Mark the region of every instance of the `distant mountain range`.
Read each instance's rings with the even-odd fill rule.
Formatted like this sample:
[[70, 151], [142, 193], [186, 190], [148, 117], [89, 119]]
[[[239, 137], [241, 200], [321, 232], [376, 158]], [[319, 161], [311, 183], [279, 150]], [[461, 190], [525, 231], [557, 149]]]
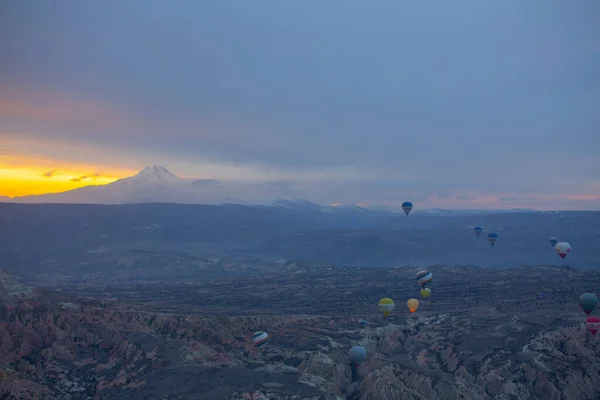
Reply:
[[[93, 185], [58, 193], [25, 196], [12, 198], [0, 196], [0, 202], [32, 203], [99, 204], [177, 203], [182, 204], [205, 204], [214, 205], [223, 204], [264, 205], [301, 211], [316, 211], [339, 214], [372, 213], [388, 214], [402, 212], [398, 209], [377, 205], [367, 208], [351, 204], [329, 205], [319, 205], [303, 199], [282, 200], [281, 192], [277, 186], [269, 182], [261, 183], [234, 181], [225, 182], [215, 179], [182, 178], [172, 173], [162, 166], [154, 165], [146, 167], [134, 176], [123, 178], [106, 185]], [[434, 209], [414, 210], [412, 214], [434, 216], [456, 216], [502, 212], [534, 211], [521, 209], [509, 210], [446, 210]], [[265, 204], [264, 198], [280, 199], [271, 204]]]

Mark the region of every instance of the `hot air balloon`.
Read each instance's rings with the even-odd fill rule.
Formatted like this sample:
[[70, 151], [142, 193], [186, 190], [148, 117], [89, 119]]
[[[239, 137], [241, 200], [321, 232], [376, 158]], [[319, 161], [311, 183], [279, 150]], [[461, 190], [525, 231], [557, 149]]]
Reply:
[[263, 331], [258, 331], [253, 334], [253, 342], [256, 347], [260, 349], [261, 348], [269, 342], [269, 338], [267, 333]]
[[419, 306], [419, 301], [416, 299], [412, 298], [407, 301], [407, 306], [411, 313], [413, 313], [417, 310]]
[[555, 245], [555, 247], [556, 251], [561, 258], [563, 260], [570, 251], [571, 247], [569, 243], [567, 242], [560, 242]]
[[586, 326], [589, 331], [594, 335], [600, 330], [600, 317], [592, 316], [593, 317], [588, 317], [586, 320]]
[[362, 325], [366, 325], [369, 323], [365, 320], [361, 320], [360, 323]]
[[358, 366], [365, 360], [367, 353], [365, 348], [361, 346], [354, 346], [349, 349], [348, 354], [351, 361], [357, 366]]
[[393, 310], [395, 306], [395, 305], [394, 301], [390, 298], [382, 298], [379, 303], [378, 306], [380, 310], [386, 318], [390, 315]]
[[413, 208], [413, 204], [411, 202], [407, 201], [405, 202], [403, 202], [401, 206], [406, 215], [408, 216], [408, 215], [412, 209]]
[[478, 239], [480, 236], [483, 231], [483, 227], [478, 225], [473, 228], [473, 229]]
[[428, 298], [431, 294], [431, 289], [427, 288], [422, 288], [420, 292], [421, 296], [424, 298]]
[[417, 282], [420, 286], [424, 288], [427, 285], [432, 282], [432, 273], [429, 271], [425, 270], [421, 270], [416, 273], [416, 278]]
[[549, 238], [549, 242], [553, 248], [554, 247], [556, 246], [556, 245], [559, 241], [559, 239], [555, 237], [551, 237]]
[[598, 304], [598, 298], [595, 294], [591, 293], [584, 293], [580, 295], [579, 300], [579, 305], [582, 310], [588, 315], [592, 312], [594, 311]]
[[498, 238], [498, 234], [494, 233], [496, 232], [492, 232], [488, 234], [488, 240], [493, 248], [496, 241]]

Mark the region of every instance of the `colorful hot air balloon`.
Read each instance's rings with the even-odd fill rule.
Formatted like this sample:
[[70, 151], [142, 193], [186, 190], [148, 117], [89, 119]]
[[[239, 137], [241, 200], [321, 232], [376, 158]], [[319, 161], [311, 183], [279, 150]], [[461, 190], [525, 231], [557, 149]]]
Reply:
[[553, 248], [554, 247], [556, 246], [556, 245], [559, 241], [559, 239], [555, 237], [551, 237], [549, 238], [549, 242]]
[[591, 293], [584, 293], [580, 295], [579, 300], [579, 305], [582, 310], [588, 315], [592, 312], [594, 311], [598, 304], [598, 298], [595, 294]]
[[555, 245], [555, 247], [556, 251], [561, 258], [563, 260], [570, 251], [571, 247], [569, 243], [567, 242], [560, 242]]
[[379, 303], [378, 306], [380, 310], [383, 314], [386, 319], [389, 315], [390, 315], [393, 310], [395, 306], [395, 305], [394, 301], [390, 298], [382, 298]]
[[488, 234], [488, 240], [492, 247], [494, 247], [494, 245], [498, 238], [498, 234], [494, 233], [496, 232], [492, 232]]
[[425, 270], [421, 270], [416, 273], [416, 278], [417, 282], [420, 286], [424, 288], [427, 285], [432, 282], [432, 273], [429, 271]]
[[421, 296], [424, 298], [428, 298], [431, 294], [431, 289], [427, 288], [422, 288], [420, 292]]
[[411, 313], [413, 313], [417, 310], [419, 306], [419, 301], [416, 299], [412, 298], [407, 301], [407, 306]]
[[408, 215], [412, 209], [413, 208], [413, 204], [411, 202], [407, 201], [405, 202], [403, 202], [401, 206], [406, 215], [408, 216]]
[[360, 346], [354, 346], [349, 349], [348, 354], [349, 357], [352, 362], [357, 366], [359, 366], [365, 359], [367, 355], [366, 349], [364, 347]]
[[269, 342], [269, 338], [267, 333], [263, 331], [258, 331], [253, 334], [253, 342], [256, 347], [260, 349], [261, 348]]
[[483, 227], [479, 225], [473, 228], [473, 229], [478, 239], [483, 231]]
[[586, 326], [589, 331], [594, 335], [600, 330], [600, 317], [592, 316], [593, 317], [588, 317], [586, 320]]

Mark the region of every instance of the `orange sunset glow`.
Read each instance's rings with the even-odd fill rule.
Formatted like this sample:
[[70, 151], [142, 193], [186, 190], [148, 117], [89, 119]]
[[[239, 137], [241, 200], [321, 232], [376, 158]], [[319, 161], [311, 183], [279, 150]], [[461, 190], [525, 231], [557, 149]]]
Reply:
[[6, 196], [10, 197], [62, 192], [90, 185], [104, 185], [131, 174], [132, 171], [115, 169], [109, 170], [105, 167], [66, 164], [58, 162], [54, 163], [48, 162], [36, 164], [15, 166], [5, 162], [3, 163], [0, 157], [0, 196]]

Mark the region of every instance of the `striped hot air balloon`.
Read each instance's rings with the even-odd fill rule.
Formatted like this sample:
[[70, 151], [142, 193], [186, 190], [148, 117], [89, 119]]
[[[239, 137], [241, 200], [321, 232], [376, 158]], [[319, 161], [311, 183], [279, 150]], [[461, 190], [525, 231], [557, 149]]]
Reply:
[[267, 333], [263, 331], [258, 331], [253, 334], [253, 342], [256, 347], [260, 349], [261, 348], [269, 342], [269, 337]]
[[417, 282], [423, 289], [427, 285], [432, 282], [432, 274], [430, 271], [426, 270], [422, 270], [418, 272], [417, 271], [416, 278]]
[[494, 232], [492, 232], [488, 234], [488, 241], [493, 248], [498, 238], [498, 234]]

